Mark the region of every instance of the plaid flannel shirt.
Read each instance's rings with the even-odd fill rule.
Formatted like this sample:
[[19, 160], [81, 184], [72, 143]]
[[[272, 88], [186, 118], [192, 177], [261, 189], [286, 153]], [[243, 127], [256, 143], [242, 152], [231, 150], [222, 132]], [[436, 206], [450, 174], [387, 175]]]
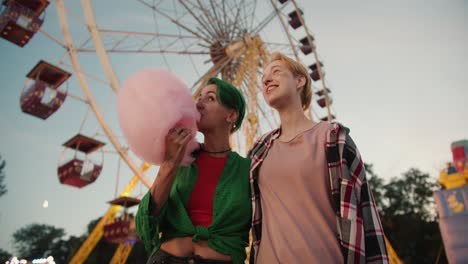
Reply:
[[[338, 123], [332, 123], [326, 141], [326, 156], [331, 186], [330, 192], [332, 199], [332, 203], [336, 216], [338, 231], [337, 235], [345, 263], [389, 263], [384, 237], [384, 234], [375, 202], [367, 181], [363, 161], [353, 141], [349, 135], [349, 129]], [[252, 231], [253, 241], [250, 254], [250, 263], [255, 263], [261, 239], [262, 225], [262, 212], [258, 179], [260, 166], [264, 160], [274, 140], [280, 136], [280, 129], [276, 129], [260, 138], [249, 153], [252, 162], [250, 172], [250, 178], [252, 205]]]

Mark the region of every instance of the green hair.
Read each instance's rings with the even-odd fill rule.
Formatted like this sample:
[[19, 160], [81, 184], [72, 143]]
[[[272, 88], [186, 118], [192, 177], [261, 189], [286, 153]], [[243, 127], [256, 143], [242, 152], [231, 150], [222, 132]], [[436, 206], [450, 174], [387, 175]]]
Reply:
[[240, 91], [240, 90], [235, 87], [230, 83], [215, 77], [208, 79], [208, 84], [215, 84], [217, 87], [216, 95], [218, 100], [222, 105], [226, 107], [237, 111], [239, 115], [234, 128], [231, 129], [231, 133], [237, 131], [241, 126], [245, 113], [246, 103], [244, 97]]

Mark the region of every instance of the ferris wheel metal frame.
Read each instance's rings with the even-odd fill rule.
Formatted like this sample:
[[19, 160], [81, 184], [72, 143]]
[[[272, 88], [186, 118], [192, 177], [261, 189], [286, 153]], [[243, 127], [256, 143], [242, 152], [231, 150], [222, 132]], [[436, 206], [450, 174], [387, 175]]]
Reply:
[[[120, 89], [120, 85], [114, 71], [99, 31], [91, 4], [91, 0], [82, 0], [82, 4], [88, 30], [95, 47], [95, 50], [104, 69], [112, 89], [116, 92]], [[139, 179], [143, 181], [149, 189], [150, 184], [145, 178], [141, 171], [128, 156], [103, 118], [96, 103], [93, 101], [91, 92], [83, 76], [77, 75], [83, 91], [86, 96], [95, 115], [107, 136], [113, 144], [115, 148]], [[256, 44], [247, 55], [249, 60], [255, 60], [258, 56], [264, 65], [267, 61], [267, 55], [258, 38], [250, 38], [246, 35], [243, 39], [233, 43], [229, 47], [224, 47], [228, 58], [235, 58], [242, 52], [246, 52], [248, 49], [245, 44], [254, 42]], [[57, 0], [57, 8], [59, 15], [62, 30], [69, 55], [72, 62], [72, 67], [76, 73], [81, 73], [81, 69], [76, 54], [77, 50], [74, 47], [73, 41], [69, 33], [66, 19], [65, 10], [62, 0]], [[271, 0], [271, 4], [274, 8], [274, 12], [280, 20], [296, 59], [301, 62], [298, 52], [298, 48], [294, 44], [287, 25], [284, 21], [276, 4]], [[230, 61], [225, 58], [215, 62], [212, 68], [194, 84], [202, 83], [212, 76], [219, 74], [225, 64]], [[256, 76], [257, 70], [257, 65], [249, 67], [245, 63], [238, 68], [239, 74], [232, 80], [234, 85], [237, 86], [242, 83], [244, 75], [248, 71], [251, 76]], [[300, 18], [300, 22], [304, 25], [307, 40], [318, 63], [317, 49], [313, 43], [313, 39], [307, 28], [298, 8], [296, 1], [292, 0], [296, 12]], [[103, 31], [110, 34], [120, 34], [125, 36], [120, 41], [111, 48], [111, 52], [118, 52], [116, 49], [125, 39], [146, 33]], [[113, 261], [127, 257], [131, 250], [130, 246], [119, 245], [119, 249], [114, 256]], [[331, 120], [331, 116], [330, 103], [328, 97], [327, 89], [320, 89], [324, 91], [324, 96], [327, 107], [328, 119]], [[321, 69], [319, 62], [317, 69], [322, 82], [322, 86], [325, 87], [324, 75]], [[72, 262], [85, 256], [86, 252], [83, 251], [78, 253]], [[145, 1], [138, 0], [156, 11], [154, 6], [150, 6]], [[253, 135], [247, 144], [253, 144]], [[250, 89], [248, 96], [255, 96]], [[247, 115], [247, 121], [251, 120], [252, 116]], [[250, 81], [257, 82], [255, 77]], [[151, 35], [154, 39], [159, 35]], [[147, 46], [149, 42], [148, 41], [142, 45]], [[185, 52], [180, 52], [177, 54], [188, 54]], [[166, 36], [176, 38], [178, 36]], [[203, 55], [203, 51], [197, 52]], [[253, 113], [252, 108], [248, 112]], [[92, 239], [90, 238], [88, 245], [90, 244]], [[172, 20], [174, 23], [179, 24], [178, 22]], [[256, 86], [252, 83], [247, 85]], [[250, 103], [250, 107], [255, 104]]]
[[[156, 5], [143, 0], [136, 0], [151, 9], [156, 13], [165, 17], [192, 35], [177, 35], [153, 33], [106, 30], [100, 30], [97, 25], [92, 5], [91, 0], [81, 0], [86, 26], [90, 34], [90, 38], [94, 45], [94, 49], [83, 48], [84, 45], [76, 46], [70, 33], [66, 8], [63, 0], [55, 0], [59, 21], [64, 39], [63, 43], [45, 32], [41, 31], [65, 48], [70, 59], [72, 68], [89, 105], [107, 137], [121, 157], [146, 186], [150, 187], [151, 183], [129, 156], [127, 152], [107, 123], [95, 100], [77, 56], [78, 52], [95, 52], [98, 56], [99, 60], [108, 80], [109, 85], [114, 92], [118, 92], [120, 84], [114, 70], [108, 53], [172, 53], [184, 55], [207, 55], [211, 52], [202, 50], [196, 51], [144, 50], [150, 43], [160, 37], [172, 38], [176, 41], [182, 38], [207, 40], [207, 37], [182, 24], [179, 20], [170, 17], [159, 9]], [[216, 62], [193, 86], [202, 83], [212, 76], [219, 74], [225, 66], [241, 55], [249, 55], [247, 60], [254, 60], [260, 56], [263, 64], [267, 59], [267, 50], [261, 50], [263, 43], [257, 43], [255, 48], [250, 48], [250, 54], [247, 42], [253, 43], [257, 39], [246, 36], [241, 39], [222, 47], [227, 56]], [[274, 10], [254, 31], [258, 31], [266, 24], [274, 18], [278, 18], [288, 39], [289, 46], [298, 61], [303, 61], [299, 55], [300, 46], [294, 42], [290, 27], [286, 22], [280, 10], [286, 6], [284, 2], [282, 7], [278, 7], [274, 0], [269, 0]], [[314, 43], [314, 39], [305, 22], [302, 13], [295, 0], [281, 1], [293, 4], [293, 10], [290, 14], [296, 13], [300, 23], [304, 28], [305, 36], [316, 62], [319, 62], [317, 49]], [[326, 107], [328, 120], [334, 119], [331, 112], [331, 104], [325, 82], [325, 75], [322, 69], [322, 64], [318, 63], [316, 67], [322, 87], [314, 89], [322, 92]], [[237, 68], [239, 72], [232, 81], [235, 86], [241, 85], [247, 75], [256, 75], [258, 66], [247, 68], [246, 63]], [[132, 50], [126, 49], [119, 49], [128, 38], [149, 37], [141, 46]], [[120, 35], [119, 39], [108, 49], [103, 42], [102, 35]], [[189, 6], [191, 1], [178, 0], [178, 3], [185, 7], [189, 15], [197, 17], [192, 10], [193, 6]], [[216, 10], [215, 1], [210, 0], [210, 5]], [[196, 20], [206, 26], [210, 21]], [[251, 145], [253, 136], [249, 136], [247, 145]], [[256, 118], [254, 115], [247, 116], [247, 121]], [[247, 97], [257, 97], [251, 92]], [[257, 106], [254, 104], [248, 104], [251, 108]], [[258, 49], [265, 54], [259, 54]], [[253, 76], [251, 82], [256, 82]], [[206, 14], [207, 10], [201, 10]], [[88, 44], [89, 38], [84, 44]], [[256, 85], [250, 82], [250, 86]], [[255, 111], [250, 109], [250, 113]]]
[[[315, 63], [309, 67], [315, 75], [313, 89], [323, 102], [319, 105], [326, 110], [326, 116], [321, 118], [315, 113], [312, 105], [307, 113], [311, 119], [313, 114], [319, 119], [332, 121], [333, 117], [328, 85], [326, 84], [322, 61], [319, 60], [314, 38], [306, 24], [301, 10], [295, 0], [269, 0], [272, 9], [267, 16], [253, 27], [253, 18], [250, 23], [251, 29], [248, 33], [235, 24], [247, 23], [238, 17], [243, 7], [237, 7], [235, 17], [230, 21], [215, 10], [225, 11], [233, 6], [225, 6], [226, 1], [209, 0], [206, 9], [199, 0], [175, 0], [185, 11], [181, 15], [174, 17], [165, 13], [159, 5], [162, 1], [136, 0], [134, 1], [150, 9], [153, 13], [163, 17], [178, 27], [178, 34], [110, 30], [99, 28], [91, 0], [82, 0], [81, 4], [84, 16], [84, 21], [66, 7], [64, 0], [54, 0], [63, 41], [41, 28], [37, 30], [67, 51], [59, 63], [72, 69], [85, 98], [68, 93], [72, 98], [88, 104], [105, 135], [109, 140], [120, 157], [121, 157], [135, 175], [121, 194], [129, 194], [139, 179], [149, 189], [151, 182], [144, 173], [148, 168], [148, 163], [138, 167], [129, 154], [127, 149], [118, 139], [116, 133], [112, 130], [92, 92], [87, 80], [93, 80], [109, 85], [115, 94], [120, 90], [120, 84], [108, 54], [116, 53], [141, 54], [172, 54], [193, 56], [198, 55], [209, 56], [213, 65], [192, 85], [192, 91], [196, 95], [203, 84], [211, 77], [219, 74], [233, 83], [237, 87], [248, 87], [243, 92], [249, 100], [244, 128], [245, 144], [250, 147], [258, 133], [260, 114], [265, 118], [268, 114], [257, 104], [259, 69], [268, 62], [269, 47], [291, 54], [297, 61], [302, 62], [305, 55], [312, 54]], [[71, 263], [79, 263], [86, 257], [103, 234], [97, 227], [102, 227], [104, 223], [116, 215], [118, 208], [112, 205], [108, 211], [71, 261]], [[96, 53], [107, 79], [93, 75], [82, 68], [78, 57], [78, 53]], [[277, 17], [288, 43], [264, 42], [258, 34]], [[69, 23], [69, 16], [79, 20], [86, 28], [89, 33], [89, 37], [77, 44], [72, 36]], [[159, 49], [150, 48], [162, 38], [171, 40], [166, 46]], [[195, 29], [185, 25], [183, 21], [186, 17], [190, 17], [199, 24]], [[299, 41], [292, 33], [298, 26], [303, 28], [303, 38]], [[185, 49], [179, 50], [170, 48], [182, 41]], [[254, 8], [249, 14], [254, 16], [257, 1], [253, 0]], [[125, 254], [129, 254], [129, 247], [122, 247]], [[236, 0], [236, 4], [245, 4], [246, 0]], [[137, 45], [124, 45], [128, 42], [136, 41]], [[289, 15], [283, 14], [287, 7], [290, 7]], [[66, 56], [71, 61], [69, 66], [64, 61]], [[222, 27], [230, 28], [223, 31]], [[193, 10], [198, 10], [198, 14]]]

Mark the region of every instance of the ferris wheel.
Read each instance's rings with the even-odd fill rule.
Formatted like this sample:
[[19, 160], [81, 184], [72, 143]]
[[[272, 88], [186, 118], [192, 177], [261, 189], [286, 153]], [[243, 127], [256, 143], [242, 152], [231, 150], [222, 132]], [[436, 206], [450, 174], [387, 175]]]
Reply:
[[[303, 12], [295, 0], [263, 1], [234, 0], [230, 1], [211, 0], [207, 1], [183, 0], [135, 0], [131, 5], [147, 11], [141, 15], [152, 19], [153, 24], [146, 27], [149, 31], [126, 30], [130, 18], [121, 17], [121, 25], [108, 28], [97, 23], [95, 14], [102, 15], [102, 9], [95, 10], [90, 0], [81, 0], [82, 17], [62, 0], [57, 0], [51, 3], [47, 0], [4, 0], [2, 6], [2, 19], [0, 23], [2, 37], [19, 46], [25, 46], [39, 31], [64, 50], [65, 54], [55, 63], [40, 61], [28, 75], [27, 89], [22, 93], [21, 106], [24, 112], [46, 119], [61, 107], [67, 97], [83, 101], [93, 113], [107, 139], [134, 173], [149, 187], [150, 183], [130, 157], [123, 141], [118, 139], [119, 131], [110, 127], [101, 105], [95, 98], [93, 87], [96, 82], [102, 82], [115, 93], [120, 89], [119, 66], [112, 62], [112, 56], [135, 56], [145, 54], [165, 63], [160, 66], [175, 70], [168, 61], [177, 61], [175, 67], [183, 69], [182, 73], [192, 88], [194, 95], [210, 77], [218, 76], [232, 83], [244, 93], [248, 106], [242, 133], [238, 133], [235, 143], [237, 150], [245, 153], [252, 145], [255, 138], [278, 125], [278, 119], [266, 105], [262, 98], [259, 77], [271, 51], [280, 51], [289, 55], [309, 66], [314, 91], [317, 95], [307, 114], [313, 118], [327, 120], [335, 119], [331, 107], [330, 90], [327, 86], [323, 64], [319, 59], [314, 37], [306, 25]], [[86, 155], [104, 144], [86, 136], [79, 134], [63, 145]], [[54, 3], [64, 41], [40, 26], [44, 23], [46, 9], [51, 10]], [[92, 75], [82, 64], [81, 54], [94, 54], [102, 68], [103, 76]], [[67, 91], [63, 84], [71, 75], [76, 79], [84, 96], [77, 96]], [[86, 29], [85, 33], [76, 38], [72, 33], [72, 27]], [[93, 176], [89, 179], [95, 179], [100, 170], [101, 164], [95, 164]], [[49, 92], [49, 100], [43, 100]], [[193, 73], [186, 74], [190, 67]], [[73, 165], [68, 169], [73, 170]]]
[[[129, 151], [118, 127], [111, 126], [115, 121], [108, 108], [109, 101], [115, 101], [115, 96], [129, 71], [134, 72], [141, 68], [129, 68], [129, 64], [137, 65], [141, 61], [171, 70], [184, 79], [195, 96], [210, 77], [218, 76], [232, 83], [242, 91], [246, 99], [247, 109], [242, 131], [238, 132], [233, 140], [235, 148], [242, 153], [246, 153], [252, 145], [255, 138], [279, 125], [278, 117], [271, 111], [261, 96], [261, 77], [263, 68], [272, 51], [281, 51], [308, 66], [315, 96], [308, 113], [309, 118], [327, 120], [334, 119], [329, 87], [326, 81], [323, 61], [319, 58], [314, 36], [307, 25], [306, 16], [296, 0], [202, 0], [155, 0], [111, 1], [115, 8], [122, 4], [121, 13], [110, 15], [107, 4], [82, 0], [80, 5], [75, 1], [54, 0], [3, 0], [0, 11], [0, 31], [3, 38], [18, 46], [30, 45], [36, 34], [42, 34], [63, 54], [54, 61], [40, 60], [30, 71], [20, 99], [22, 112], [46, 120], [71, 99], [84, 104], [87, 109], [78, 133], [64, 143], [66, 158], [58, 165], [59, 182], [77, 187], [83, 187], [97, 179], [102, 169], [104, 152], [102, 146], [110, 144], [139, 180], [149, 187], [151, 183], [143, 172], [148, 166]], [[98, 131], [92, 135], [82, 132], [83, 124], [93, 116], [99, 125]], [[57, 33], [47, 28], [44, 23], [54, 12], [60, 29]], [[103, 90], [109, 91], [110, 96], [103, 100], [98, 99]], [[128, 192], [135, 183], [134, 179], [123, 191]], [[69, 82], [75, 82], [80, 89], [70, 88]], [[101, 17], [111, 18], [111, 22]], [[87, 62], [92, 59], [92, 66]]]

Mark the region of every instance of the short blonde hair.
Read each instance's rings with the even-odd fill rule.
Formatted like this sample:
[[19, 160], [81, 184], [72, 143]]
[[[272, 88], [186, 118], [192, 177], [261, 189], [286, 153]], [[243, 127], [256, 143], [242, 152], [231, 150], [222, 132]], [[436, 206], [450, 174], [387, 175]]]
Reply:
[[268, 63], [269, 64], [275, 61], [279, 60], [285, 63], [286, 67], [292, 72], [295, 77], [302, 76], [304, 77], [306, 81], [304, 85], [300, 94], [302, 107], [304, 111], [308, 109], [311, 103], [312, 98], [311, 79], [306, 68], [300, 63], [292, 59], [280, 52], [273, 52]]

